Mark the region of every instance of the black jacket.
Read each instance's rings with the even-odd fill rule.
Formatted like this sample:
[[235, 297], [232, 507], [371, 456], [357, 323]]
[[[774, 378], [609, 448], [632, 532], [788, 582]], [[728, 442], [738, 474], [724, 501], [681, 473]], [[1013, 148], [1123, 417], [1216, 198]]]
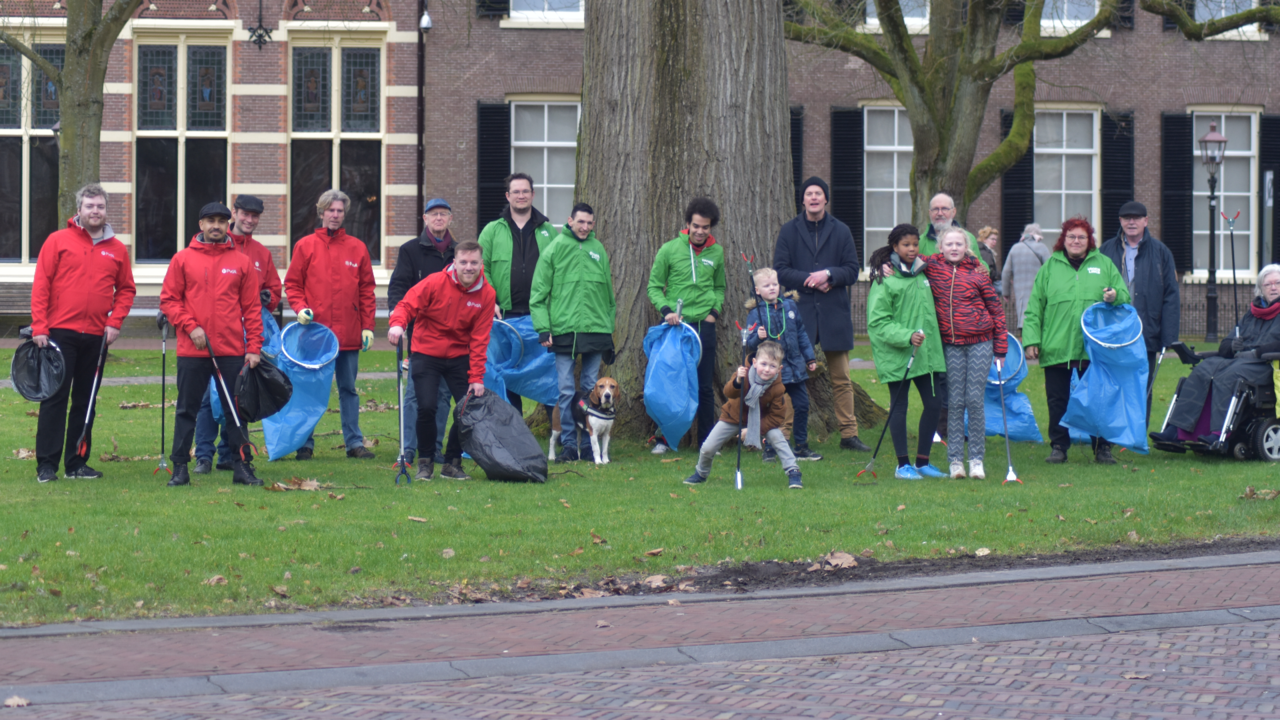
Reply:
[[388, 311], [393, 311], [411, 288], [431, 274], [441, 271], [452, 262], [456, 243], [449, 232], [450, 243], [446, 251], [441, 253], [427, 235], [426, 228], [417, 239], [406, 242], [400, 247], [396, 264], [389, 281], [388, 292]]
[[[860, 268], [857, 248], [849, 227], [828, 212], [815, 238], [807, 229], [804, 212], [783, 225], [777, 239], [773, 264], [782, 286], [799, 292], [798, 304], [806, 331], [812, 343], [821, 345], [824, 352], [849, 351], [855, 346], [849, 287], [857, 281]], [[811, 272], [825, 269], [831, 271], [830, 290], [825, 293], [803, 284]]]
[[510, 284], [511, 311], [521, 314], [528, 314], [533, 277], [540, 255], [540, 251], [535, 232], [550, 220], [535, 208], [531, 208], [531, 217], [522, 230], [512, 221], [509, 204], [499, 216], [508, 223], [512, 237]]
[[[1135, 267], [1134, 278], [1129, 288], [1132, 303], [1143, 323], [1143, 331], [1147, 352], [1157, 352], [1163, 347], [1168, 347], [1178, 340], [1180, 327], [1180, 291], [1171, 250], [1145, 230], [1134, 261]], [[1099, 250], [1114, 263], [1127, 283], [1129, 275], [1124, 263], [1125, 258], [1123, 230], [1117, 236], [1103, 243]]]

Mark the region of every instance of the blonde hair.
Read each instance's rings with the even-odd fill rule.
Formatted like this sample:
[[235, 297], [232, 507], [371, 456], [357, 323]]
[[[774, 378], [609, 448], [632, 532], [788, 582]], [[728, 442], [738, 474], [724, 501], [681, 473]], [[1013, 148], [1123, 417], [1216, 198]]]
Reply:
[[339, 189], [330, 189], [321, 194], [316, 206], [318, 216], [323, 217], [324, 212], [335, 202], [342, 202], [344, 206], [344, 211], [350, 208], [350, 197]]
[[770, 279], [777, 280], [777, 273], [773, 268], [765, 267], [754, 271], [753, 276], [756, 286], [759, 286], [762, 281]]
[[972, 256], [973, 254], [971, 247], [969, 246], [967, 233], [960, 227], [953, 226], [942, 231], [937, 238], [937, 244], [940, 249], [944, 241], [950, 236], [954, 234], [960, 235], [964, 242], [965, 254]]
[[993, 234], [999, 236], [999, 230], [990, 226], [984, 226], [977, 234], [977, 239], [981, 242], [985, 242], [987, 238]]
[[785, 352], [782, 346], [778, 343], [770, 340], [766, 340], [760, 344], [757, 350], [757, 357], [764, 356], [781, 364], [785, 356]]

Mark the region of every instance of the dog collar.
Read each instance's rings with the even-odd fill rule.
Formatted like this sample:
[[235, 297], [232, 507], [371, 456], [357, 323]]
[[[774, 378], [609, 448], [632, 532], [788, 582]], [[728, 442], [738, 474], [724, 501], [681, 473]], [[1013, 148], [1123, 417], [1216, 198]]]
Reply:
[[590, 405], [584, 400], [579, 400], [579, 404], [584, 413], [596, 418], [606, 420], [613, 420], [616, 416], [616, 411], [606, 411], [598, 409]]

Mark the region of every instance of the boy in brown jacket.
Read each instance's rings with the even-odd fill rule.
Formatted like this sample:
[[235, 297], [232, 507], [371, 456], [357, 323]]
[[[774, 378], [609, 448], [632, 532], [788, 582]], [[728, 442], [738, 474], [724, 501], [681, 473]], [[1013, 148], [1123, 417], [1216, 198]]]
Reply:
[[[770, 340], [760, 344], [750, 369], [740, 366], [735, 376], [724, 388], [726, 400], [719, 420], [702, 444], [695, 472], [683, 482], [692, 486], [706, 481], [715, 455], [731, 438], [740, 436], [740, 441], [749, 447], [760, 447], [762, 436], [767, 438], [781, 460], [791, 489], [802, 489], [802, 477], [794, 454], [781, 430], [785, 420], [785, 389], [780, 376], [784, 353], [781, 345]], [[743, 400], [748, 408], [744, 424], [739, 413]]]

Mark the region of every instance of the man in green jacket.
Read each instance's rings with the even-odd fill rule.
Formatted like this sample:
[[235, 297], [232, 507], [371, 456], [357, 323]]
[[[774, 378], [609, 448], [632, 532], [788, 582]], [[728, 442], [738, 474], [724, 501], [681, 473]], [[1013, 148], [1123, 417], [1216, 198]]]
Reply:
[[[591, 458], [591, 440], [585, 436], [575, 438], [575, 425], [570, 407], [575, 391], [573, 372], [576, 356], [583, 356], [579, 387], [584, 395], [592, 391], [597, 381], [602, 360], [613, 363], [616, 306], [608, 254], [594, 232], [594, 210], [584, 202], [573, 207], [566, 227], [546, 248], [540, 257], [533, 277], [529, 305], [534, 325], [542, 345], [555, 354], [559, 393], [558, 401], [564, 450], [556, 459], [561, 462]], [[598, 463], [605, 459], [595, 458]]]
[[[506, 197], [508, 204], [498, 219], [487, 224], [478, 237], [482, 252], [486, 278], [496, 291], [495, 318], [528, 316], [530, 299], [532, 279], [541, 254], [556, 236], [558, 232], [545, 216], [533, 206], [534, 194], [532, 177], [524, 173], [514, 173], [506, 179]], [[519, 409], [523, 406], [519, 394], [508, 393], [508, 400]]]
[[[953, 198], [945, 193], [939, 193], [931, 199], [929, 212], [930, 220], [926, 234], [920, 238], [919, 256], [926, 257], [937, 253], [937, 239], [940, 232], [948, 227], [957, 226], [954, 219], [957, 213]], [[965, 234], [969, 242], [970, 248], [973, 254], [989, 272], [989, 266], [982, 258], [980, 245], [976, 237], [965, 229]]]
[[[702, 354], [697, 370], [699, 390], [697, 420], [699, 446], [716, 423], [714, 367], [716, 354], [716, 324], [724, 304], [726, 287], [723, 249], [710, 233], [720, 218], [719, 208], [710, 198], [700, 197], [690, 201], [685, 213], [686, 227], [679, 236], [665, 243], [656, 255], [647, 287], [648, 297], [668, 324], [677, 325], [682, 321], [674, 309], [683, 301], [682, 315], [689, 317], [701, 340]], [[659, 455], [673, 447], [681, 438], [659, 438], [652, 452]]]

